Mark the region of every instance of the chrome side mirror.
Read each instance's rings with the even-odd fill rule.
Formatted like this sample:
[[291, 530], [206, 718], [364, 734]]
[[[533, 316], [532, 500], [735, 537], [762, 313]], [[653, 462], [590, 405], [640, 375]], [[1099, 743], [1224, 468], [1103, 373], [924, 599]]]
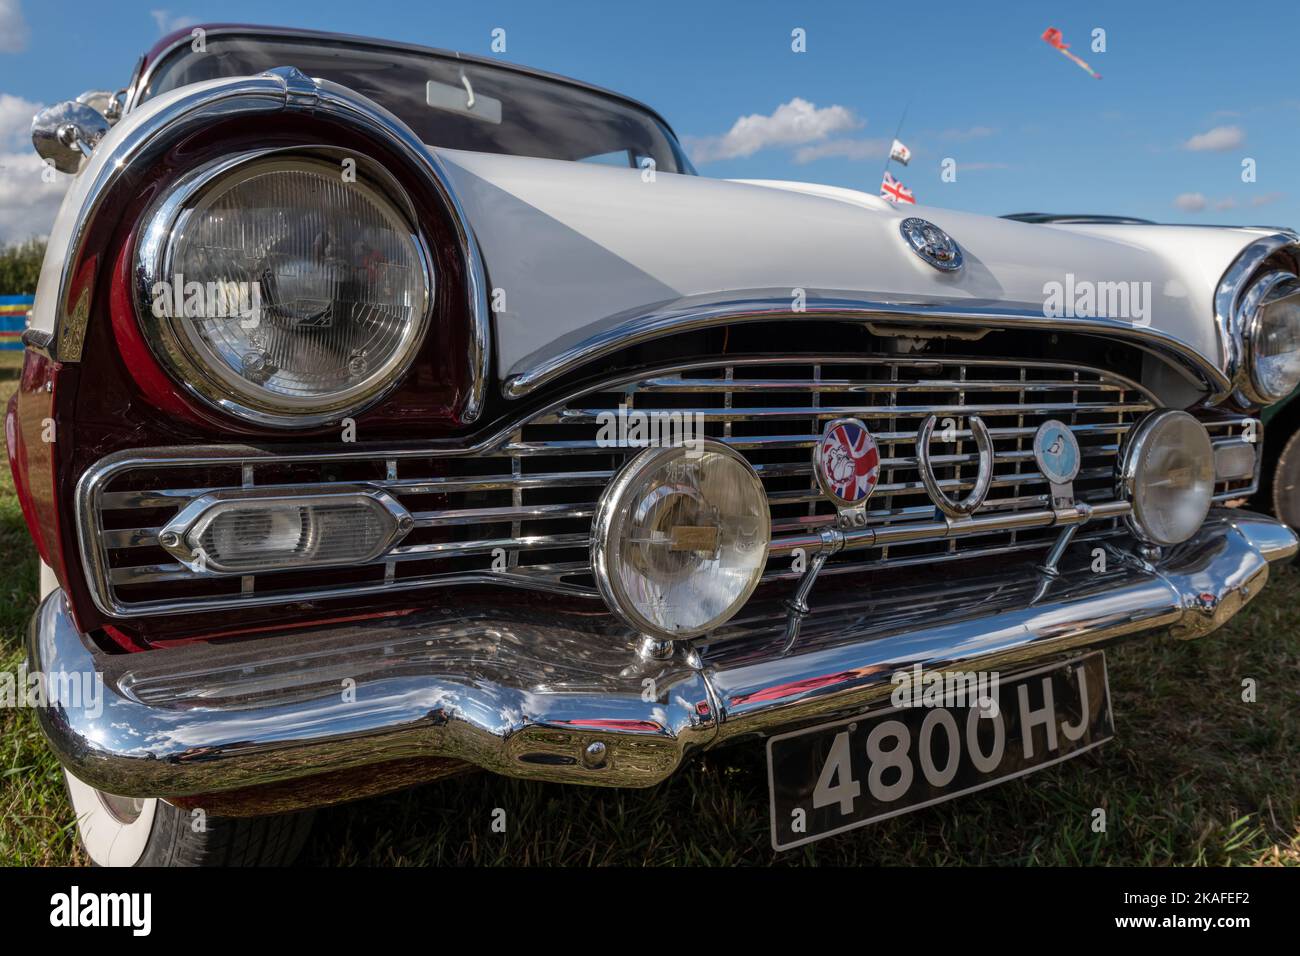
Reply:
[[83, 93], [77, 97], [76, 102], [92, 107], [104, 116], [110, 126], [115, 124], [122, 116], [122, 99], [125, 94], [125, 89], [114, 92], [103, 90], [90, 90]]
[[57, 170], [74, 175], [80, 170], [82, 163], [109, 130], [110, 124], [103, 114], [91, 106], [81, 102], [67, 101], [43, 110], [34, 117], [32, 124], [32, 138], [35, 149], [42, 158], [51, 162]]

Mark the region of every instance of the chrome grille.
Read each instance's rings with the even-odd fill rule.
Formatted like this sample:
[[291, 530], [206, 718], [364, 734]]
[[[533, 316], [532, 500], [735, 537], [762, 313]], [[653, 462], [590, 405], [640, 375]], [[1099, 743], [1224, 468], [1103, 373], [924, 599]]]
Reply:
[[[77, 502], [83, 547], [97, 602], [108, 614], [133, 615], [257, 605], [484, 580], [592, 594], [587, 553], [590, 522], [601, 490], [621, 464], [639, 449], [605, 447], [597, 438], [601, 414], [626, 409], [700, 414], [707, 435], [734, 446], [753, 463], [768, 490], [775, 536], [806, 531], [834, 521], [834, 508], [818, 493], [810, 455], [826, 420], [852, 415], [864, 419], [882, 449], [882, 477], [867, 511], [868, 525], [895, 525], [934, 518], [915, 463], [915, 433], [925, 415], [956, 418], [956, 445], [933, 447], [938, 479], [950, 493], [971, 486], [977, 463], [965, 416], [979, 413], [990, 430], [996, 450], [994, 483], [981, 513], [1042, 509], [1047, 503], [1048, 485], [1035, 467], [1029, 441], [1040, 423], [1054, 417], [1068, 424], [1079, 439], [1084, 459], [1075, 492], [1090, 504], [1113, 500], [1115, 462], [1123, 435], [1155, 402], [1139, 385], [1108, 372], [1048, 362], [843, 355], [801, 358], [754, 357], [690, 363], [597, 386], [544, 409], [470, 448], [352, 448], [285, 454], [228, 446], [121, 453], [104, 460], [83, 479]], [[204, 493], [227, 488], [360, 483], [383, 487], [415, 515], [416, 528], [396, 549], [370, 565], [342, 569], [232, 576], [196, 573], [175, 562], [157, 543], [157, 531], [186, 503]], [[835, 556], [824, 573], [846, 573], [880, 564], [925, 563], [1045, 547], [1057, 534], [1054, 530], [992, 531], [938, 541], [864, 549]], [[1115, 532], [1114, 519], [1090, 523], [1080, 538]], [[789, 559], [773, 557], [767, 572], [773, 578], [790, 576]]]

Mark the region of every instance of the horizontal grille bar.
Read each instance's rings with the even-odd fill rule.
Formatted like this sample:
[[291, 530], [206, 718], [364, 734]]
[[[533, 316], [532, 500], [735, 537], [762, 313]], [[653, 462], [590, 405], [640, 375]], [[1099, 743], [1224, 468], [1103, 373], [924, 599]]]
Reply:
[[[741, 394], [751, 392], [846, 392], [883, 393], [1008, 391], [1035, 392], [1059, 391], [1075, 387], [1073, 382], [1029, 380], [1002, 381], [970, 380], [953, 381], [934, 379], [926, 379], [913, 382], [864, 381], [820, 379], [796, 384], [784, 379], [694, 379], [686, 381], [678, 378], [654, 378], [638, 384], [637, 392], [668, 392], [691, 393], [730, 392]], [[1104, 383], [1090, 383], [1080, 386], [1082, 391], [1125, 392], [1124, 386]]]
[[[924, 417], [930, 415], [973, 415], [1050, 415], [1064, 413], [1100, 413], [1145, 412], [1151, 407], [1144, 403], [1076, 403], [1062, 402], [1027, 405], [1001, 404], [964, 404], [957, 406], [946, 404], [908, 405], [844, 405], [824, 407], [751, 407], [714, 408], [696, 407], [661, 410], [661, 414], [689, 416], [707, 421], [745, 420], [774, 418], [828, 418], [845, 417], [874, 418]], [[598, 423], [603, 417], [616, 416], [619, 410], [607, 408], [595, 409], [569, 409], [539, 419], [538, 424], [565, 423]]]

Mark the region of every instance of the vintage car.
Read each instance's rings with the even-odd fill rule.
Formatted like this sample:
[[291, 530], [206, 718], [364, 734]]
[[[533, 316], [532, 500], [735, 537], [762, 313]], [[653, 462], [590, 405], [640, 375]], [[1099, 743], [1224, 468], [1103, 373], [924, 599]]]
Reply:
[[888, 202], [853, 190], [792, 182], [724, 181], [697, 176], [671, 127], [651, 109], [611, 92], [497, 61], [402, 44], [294, 30], [208, 26], [171, 37], [144, 57], [124, 92], [89, 94], [35, 117], [36, 149], [73, 179], [50, 239], [7, 430], [11, 470], [44, 567], [28, 648], [43, 729], [63, 766], [88, 858], [101, 864], [285, 862], [305, 841], [310, 809], [478, 769], [526, 779], [612, 787], [654, 786], [709, 747], [767, 747], [773, 847], [785, 849], [989, 785], [1091, 750], [1113, 735], [1102, 645], [1146, 631], [1199, 639], [1241, 611], [1298, 543], [1285, 525], [1239, 507], [1258, 488], [1259, 411], [1300, 382], [1299, 239], [1295, 232], [1098, 223], [1031, 223]]

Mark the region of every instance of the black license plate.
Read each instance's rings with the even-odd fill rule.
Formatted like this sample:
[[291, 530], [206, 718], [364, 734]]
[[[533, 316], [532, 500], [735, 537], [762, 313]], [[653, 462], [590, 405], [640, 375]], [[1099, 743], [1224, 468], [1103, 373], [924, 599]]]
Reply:
[[906, 679], [896, 674], [894, 696], [880, 707], [853, 718], [772, 737], [767, 742], [773, 848], [784, 850], [957, 797], [1077, 756], [1109, 740], [1114, 732], [1103, 652], [1096, 652], [1070, 661], [1010, 675], [982, 672], [963, 675], [908, 671]]

